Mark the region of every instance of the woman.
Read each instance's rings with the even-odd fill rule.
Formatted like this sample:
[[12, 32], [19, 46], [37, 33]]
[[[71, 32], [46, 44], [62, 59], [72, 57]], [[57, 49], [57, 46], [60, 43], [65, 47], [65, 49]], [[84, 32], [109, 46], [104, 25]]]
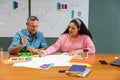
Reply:
[[67, 52], [71, 55], [78, 54], [82, 54], [82, 53], [84, 49], [88, 49], [89, 50], [89, 54], [94, 54], [95, 52], [95, 47], [92, 41], [92, 36], [91, 34], [83, 22], [83, 21], [77, 18], [76, 18], [72, 20], [71, 20], [67, 29], [62, 34], [54, 44], [50, 46], [47, 50], [41, 52], [45, 53], [40, 55], [45, 55], [54, 53], [55, 52], [59, 49], [63, 52]]

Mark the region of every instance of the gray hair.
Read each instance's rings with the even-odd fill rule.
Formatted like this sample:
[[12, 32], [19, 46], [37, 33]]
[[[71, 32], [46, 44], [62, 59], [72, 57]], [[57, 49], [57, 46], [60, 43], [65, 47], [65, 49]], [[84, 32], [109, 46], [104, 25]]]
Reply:
[[28, 16], [27, 23], [30, 23], [30, 21], [35, 21], [35, 20], [39, 21], [39, 19], [35, 16], [30, 16], [29, 18]]

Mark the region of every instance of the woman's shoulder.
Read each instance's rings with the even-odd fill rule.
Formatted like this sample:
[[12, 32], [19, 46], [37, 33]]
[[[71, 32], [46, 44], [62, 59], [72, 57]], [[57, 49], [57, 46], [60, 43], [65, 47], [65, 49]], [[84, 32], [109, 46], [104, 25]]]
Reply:
[[60, 35], [60, 37], [65, 38], [69, 36], [69, 34], [67, 33]]
[[84, 38], [91, 38], [87, 35], [83, 34], [78, 36], [81, 38], [81, 37]]

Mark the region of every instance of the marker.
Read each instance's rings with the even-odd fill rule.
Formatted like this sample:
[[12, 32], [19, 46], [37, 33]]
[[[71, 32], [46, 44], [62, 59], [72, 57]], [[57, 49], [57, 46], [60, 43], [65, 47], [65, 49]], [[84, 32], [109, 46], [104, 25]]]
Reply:
[[19, 8], [18, 7], [18, 2], [14, 1], [13, 2], [13, 9]]
[[72, 10], [71, 13], [71, 18], [74, 18], [74, 10]]
[[67, 9], [67, 4], [65, 4], [65, 9]]
[[60, 10], [61, 9], [61, 5], [60, 2], [57, 2], [57, 10]]

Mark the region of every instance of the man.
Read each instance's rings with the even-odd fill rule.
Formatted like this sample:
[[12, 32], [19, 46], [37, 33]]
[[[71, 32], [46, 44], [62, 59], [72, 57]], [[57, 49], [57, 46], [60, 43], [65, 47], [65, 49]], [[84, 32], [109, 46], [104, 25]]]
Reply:
[[37, 31], [39, 22], [38, 18], [35, 16], [30, 16], [27, 20], [26, 24], [27, 28], [26, 29], [22, 29], [21, 31], [16, 33], [16, 34], [13, 38], [11, 45], [8, 47], [8, 52], [9, 50], [10, 54], [17, 54], [19, 52], [27, 52], [28, 51], [34, 53], [32, 54], [37, 54], [38, 49], [39, 49], [43, 50], [47, 48], [47, 44], [42, 33], [42, 32]]

